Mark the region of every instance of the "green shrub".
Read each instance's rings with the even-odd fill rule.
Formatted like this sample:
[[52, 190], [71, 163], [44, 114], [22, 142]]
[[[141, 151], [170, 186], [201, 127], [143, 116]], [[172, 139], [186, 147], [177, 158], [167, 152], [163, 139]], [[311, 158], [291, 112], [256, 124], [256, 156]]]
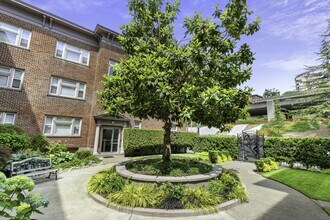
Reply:
[[57, 152], [59, 153], [51, 154], [48, 156], [51, 158], [52, 162], [53, 165], [57, 165], [71, 161], [74, 159], [74, 154], [69, 152]]
[[[127, 128], [124, 131], [124, 147], [126, 156], [136, 156], [145, 155], [160, 154], [162, 151], [164, 134], [165, 133], [161, 130], [135, 129]], [[178, 152], [182, 152], [188, 147], [192, 147], [193, 142], [193, 138], [199, 135], [195, 133], [183, 132], [172, 132], [171, 139], [172, 144], [171, 145], [173, 153]]]
[[[63, 162], [57, 165], [58, 168], [67, 169], [73, 167], [78, 167], [89, 166], [93, 164], [97, 164], [98, 163], [102, 160], [95, 156], [91, 156], [83, 159], [80, 159], [74, 156], [73, 159], [65, 162]], [[68, 153], [70, 152], [65, 152]]]
[[184, 206], [185, 209], [212, 209], [221, 201], [220, 197], [214, 196], [211, 193], [208, 189], [202, 186], [200, 186], [193, 188], [187, 187], [184, 189], [184, 193], [182, 198], [182, 202]]
[[94, 175], [93, 175], [88, 184], [88, 192], [91, 192], [96, 193], [104, 197], [108, 196], [109, 194], [114, 193], [119, 191], [123, 188], [125, 184], [125, 180], [117, 174], [115, 173], [110, 174], [106, 173], [98, 173]]
[[246, 190], [243, 186], [239, 185], [237, 185], [229, 194], [227, 197], [229, 199], [238, 199], [242, 202], [247, 202], [248, 200], [248, 195]]
[[5, 133], [14, 134], [12, 133], [21, 134], [26, 134], [25, 132], [20, 126], [16, 125], [4, 124], [0, 124], [0, 134]]
[[318, 166], [322, 168], [330, 168], [330, 154], [327, 153], [330, 152], [330, 138], [267, 138], [265, 142], [264, 147], [265, 154], [269, 157], [273, 157], [277, 161], [281, 161], [289, 163], [295, 162], [299, 162], [307, 166]]
[[232, 158], [237, 159], [238, 157], [238, 147], [237, 137], [228, 137], [208, 136], [198, 136], [193, 139], [194, 142], [193, 146], [193, 150], [196, 152], [200, 152], [204, 151], [208, 152], [212, 150], [222, 151], [224, 150], [228, 152], [231, 157]]
[[216, 151], [212, 150], [210, 151], [209, 152], [209, 158], [210, 162], [214, 164], [218, 163], [218, 161], [219, 151]]
[[0, 170], [1, 170], [6, 167], [7, 164], [11, 157], [11, 152], [10, 148], [5, 147], [1, 147], [0, 145]]
[[274, 158], [268, 157], [266, 158], [262, 158], [259, 160], [255, 160], [254, 162], [256, 166], [258, 171], [261, 172], [268, 172], [273, 170], [277, 170], [278, 169], [278, 165], [275, 161]]
[[17, 152], [17, 151], [29, 148], [31, 145], [31, 139], [27, 134], [21, 133], [0, 133], [0, 145], [11, 148], [13, 152]]
[[50, 154], [54, 154], [62, 152], [67, 152], [68, 150], [67, 145], [65, 144], [63, 144], [59, 142], [54, 142], [56, 143], [51, 143], [47, 148], [47, 152]]
[[32, 137], [31, 142], [31, 148], [34, 150], [38, 150], [42, 152], [46, 152], [47, 151], [48, 141], [46, 136], [42, 134], [36, 134]]
[[75, 155], [78, 159], [82, 159], [87, 158], [92, 156], [92, 152], [89, 150], [85, 149], [81, 149], [77, 151], [76, 150]]
[[38, 209], [41, 207], [47, 207], [49, 203], [47, 199], [40, 194], [28, 194], [28, 192], [32, 191], [34, 187], [34, 182], [29, 178], [25, 176], [16, 176], [7, 179], [4, 174], [0, 172], [0, 217], [3, 217], [7, 219], [17, 220], [20, 219], [31, 219], [31, 215], [34, 213], [42, 214]]
[[115, 193], [109, 194], [108, 199], [109, 203], [120, 204], [118, 205], [132, 207], [132, 208], [136, 207], [140, 207], [144, 208], [149, 207], [153, 207], [158, 206], [161, 202], [163, 198], [163, 195], [161, 191], [154, 185], [149, 184], [137, 185], [129, 184], [124, 186], [122, 190]]

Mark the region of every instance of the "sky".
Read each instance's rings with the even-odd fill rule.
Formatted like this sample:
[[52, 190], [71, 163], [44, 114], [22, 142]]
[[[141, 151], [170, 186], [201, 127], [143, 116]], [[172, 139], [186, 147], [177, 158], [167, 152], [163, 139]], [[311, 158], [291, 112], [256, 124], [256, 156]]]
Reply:
[[[248, 8], [254, 12], [252, 18], [258, 16], [261, 18], [260, 31], [254, 35], [244, 39], [251, 47], [255, 55], [255, 59], [251, 79], [244, 84], [254, 88], [254, 94], [262, 95], [265, 89], [275, 88], [280, 90], [280, 92], [291, 91], [295, 89], [294, 79], [297, 74], [303, 73], [306, 66], [310, 66], [318, 64], [317, 56], [322, 38], [321, 36], [326, 30], [326, 20], [330, 18], [330, 0], [247, 0]], [[89, 29], [94, 30], [96, 24], [100, 24], [113, 30], [120, 32], [120, 26], [130, 22], [130, 16], [127, 11], [127, 0], [24, 0], [24, 1]], [[204, 17], [210, 17], [214, 11], [213, 6], [219, 4], [222, 9], [229, 0], [181, 0], [180, 14], [175, 24], [175, 33], [178, 38], [182, 37], [184, 32], [182, 25], [183, 20], [185, 16], [192, 16], [195, 11], [202, 12]]]

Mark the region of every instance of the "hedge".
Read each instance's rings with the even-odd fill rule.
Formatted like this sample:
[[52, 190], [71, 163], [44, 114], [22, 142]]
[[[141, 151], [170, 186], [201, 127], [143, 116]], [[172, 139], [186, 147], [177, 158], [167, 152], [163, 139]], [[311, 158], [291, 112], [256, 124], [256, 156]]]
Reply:
[[26, 149], [30, 147], [31, 147], [31, 138], [26, 134], [8, 133], [0, 133], [0, 145], [12, 149], [12, 151], [17, 152], [15, 151]]
[[330, 168], [330, 138], [267, 138], [265, 142], [264, 149], [266, 156], [272, 157], [277, 161], [281, 161], [289, 163], [296, 162], [300, 162], [307, 166], [319, 166], [322, 168]]
[[196, 152], [202, 152], [204, 151], [209, 152], [213, 150], [221, 151], [226, 150], [224, 151], [228, 151], [232, 158], [237, 159], [238, 157], [238, 144], [237, 137], [228, 137], [208, 136], [198, 136], [193, 139], [193, 150]]
[[[159, 154], [162, 152], [164, 133], [164, 131], [160, 130], [139, 129], [129, 128], [125, 128], [124, 131], [124, 150], [126, 156], [137, 156], [146, 155]], [[175, 152], [185, 152], [186, 147], [192, 147], [193, 143], [193, 138], [199, 134], [187, 132], [172, 132], [171, 138], [172, 140], [172, 150], [175, 154]]]

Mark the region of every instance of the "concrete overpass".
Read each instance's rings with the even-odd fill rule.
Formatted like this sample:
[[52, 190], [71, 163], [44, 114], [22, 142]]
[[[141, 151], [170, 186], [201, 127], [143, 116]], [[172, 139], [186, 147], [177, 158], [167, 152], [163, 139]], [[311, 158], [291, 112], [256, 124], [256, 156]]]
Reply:
[[[251, 116], [255, 116], [266, 115], [268, 116], [268, 121], [274, 117], [275, 112], [275, 108], [274, 101], [277, 100], [279, 101], [279, 105], [283, 108], [289, 110], [293, 109], [299, 106], [302, 106], [307, 107], [315, 104], [321, 102], [325, 101], [330, 100], [330, 92], [320, 92], [316, 93], [309, 93], [296, 95], [275, 97], [262, 99], [260, 100], [252, 101], [249, 110], [248, 110]], [[316, 97], [324, 94], [324, 97], [320, 98], [316, 100], [312, 97]]]

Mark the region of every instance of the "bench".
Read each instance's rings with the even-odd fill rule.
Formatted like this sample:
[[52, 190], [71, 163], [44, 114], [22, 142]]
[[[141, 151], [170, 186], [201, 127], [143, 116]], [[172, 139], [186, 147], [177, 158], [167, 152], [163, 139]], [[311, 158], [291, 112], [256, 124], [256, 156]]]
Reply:
[[10, 162], [9, 166], [10, 168], [10, 176], [21, 175], [27, 176], [32, 178], [36, 176], [47, 174], [49, 174], [48, 177], [49, 179], [53, 174], [54, 176], [57, 181], [58, 169], [57, 169], [52, 168], [51, 158], [35, 157], [31, 157], [33, 158], [28, 158], [20, 161], [16, 161]]

